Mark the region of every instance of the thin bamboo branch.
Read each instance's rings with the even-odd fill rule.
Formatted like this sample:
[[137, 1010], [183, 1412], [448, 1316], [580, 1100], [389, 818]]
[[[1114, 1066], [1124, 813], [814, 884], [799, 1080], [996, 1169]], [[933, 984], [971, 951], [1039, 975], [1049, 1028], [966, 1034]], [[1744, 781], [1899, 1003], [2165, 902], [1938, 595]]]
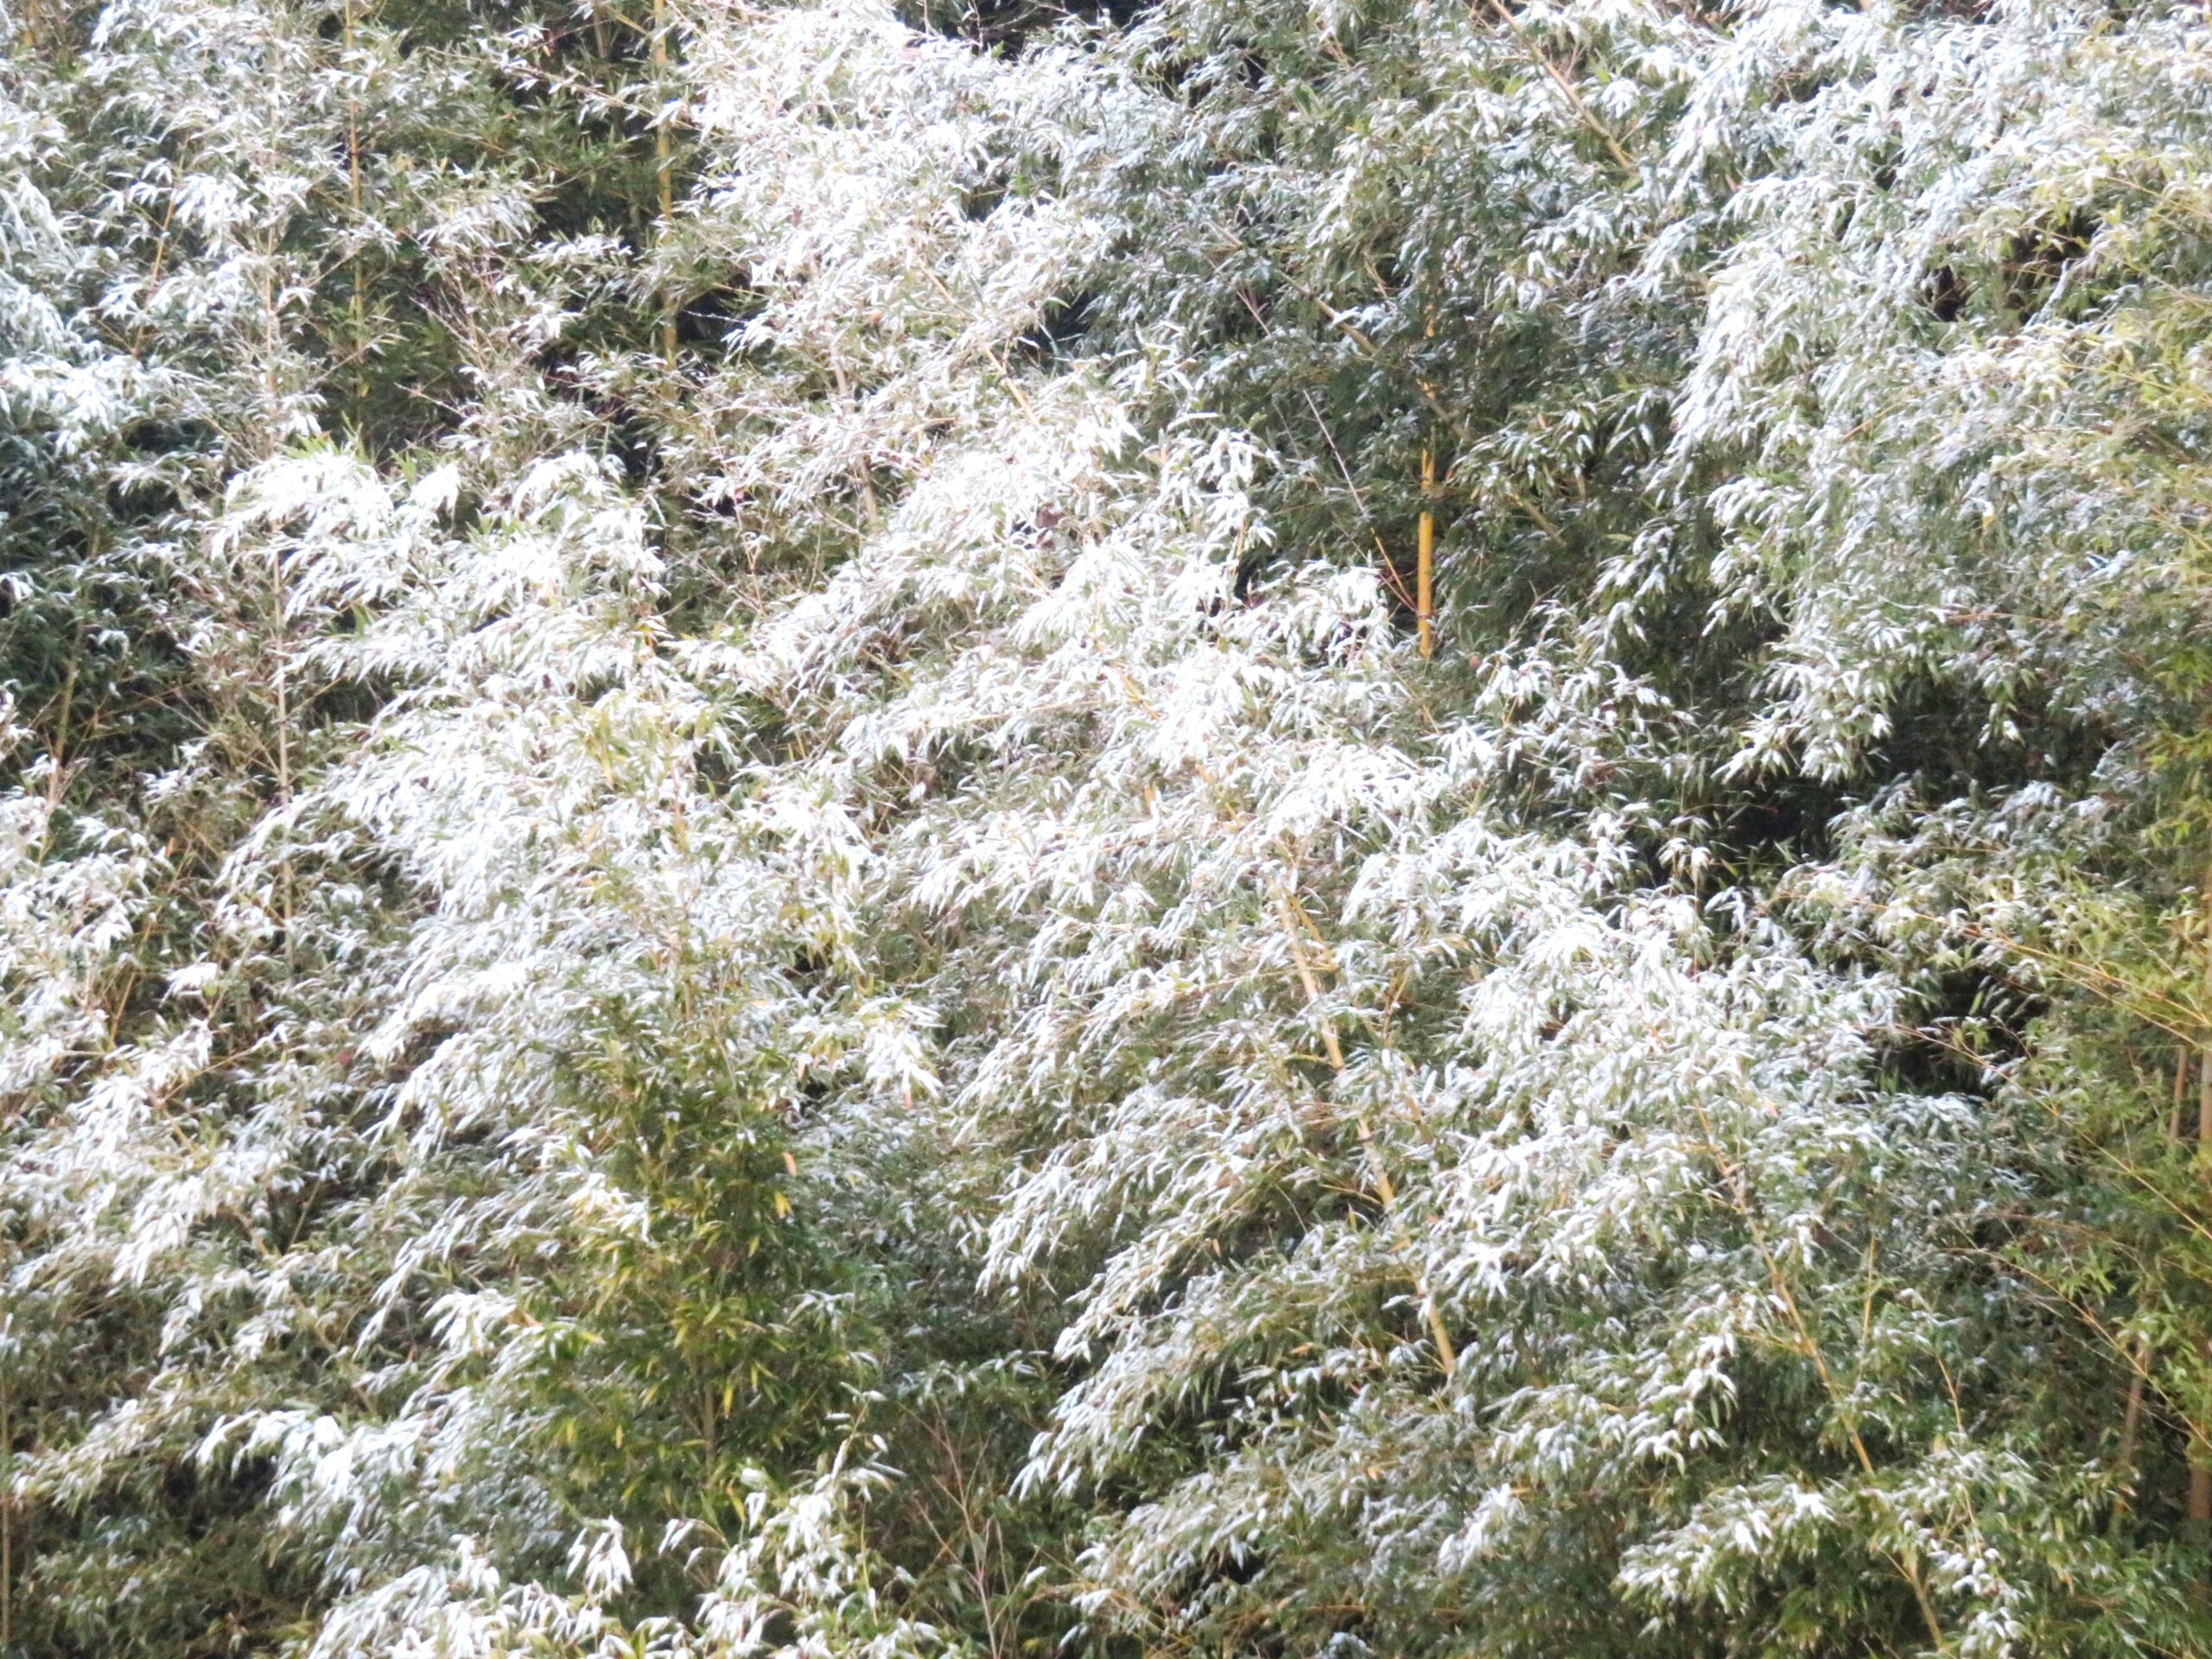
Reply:
[[[1366, 1115], [1356, 1115], [1355, 1127], [1372, 1185], [1389, 1223], [1393, 1251], [1406, 1260], [1437, 1351], [1439, 1364], [1447, 1380], [1455, 1375], [1459, 1358], [1425, 1269], [1420, 1266], [1406, 1228], [1395, 1187], [1380, 1155]], [[1282, 918], [1294, 962], [1309, 1005], [1318, 1004], [1322, 993], [1306, 942], [1301, 910], [1287, 884], [1280, 893]], [[1324, 1048], [1332, 1071], [1342, 1074], [1347, 1061], [1332, 1021], [1320, 1027]]]
[[1617, 162], [1626, 171], [1635, 172], [1635, 164], [1612, 131], [1598, 119], [1572, 81], [1522, 29], [1517, 18], [1502, 0], [1489, 0], [1490, 6], [1518, 44], [1554, 84], [1579, 119], [1599, 137]]
[[[1740, 1165], [1728, 1154], [1708, 1112], [1700, 1105], [1696, 1112], [1706, 1137], [1707, 1151], [1728, 1186], [1732, 1204], [1746, 1224], [1753, 1245], [1767, 1273], [1770, 1287], [1790, 1327], [1794, 1349], [1812, 1363], [1816, 1377], [1834, 1407], [1840, 1408], [1847, 1400], [1827, 1362], [1826, 1354], [1799, 1305], [1781, 1263], [1770, 1249], [1755, 1209], [1747, 1179]], [[1894, 1554], [1889, 1557], [1910, 1590], [1936, 1652], [1946, 1653], [1950, 1649], [1926, 1581], [1910, 1554]], [[1877, 1466], [1857, 1427], [1846, 1421], [1845, 1434], [1863, 1473], [1871, 1479], [1878, 1477]]]

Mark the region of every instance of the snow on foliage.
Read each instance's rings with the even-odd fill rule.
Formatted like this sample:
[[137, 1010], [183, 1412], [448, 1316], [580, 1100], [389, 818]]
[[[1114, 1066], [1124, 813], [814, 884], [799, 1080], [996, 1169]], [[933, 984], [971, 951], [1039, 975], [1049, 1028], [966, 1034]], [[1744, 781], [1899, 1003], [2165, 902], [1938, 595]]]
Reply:
[[1091, 10], [683, 0], [486, 8], [435, 0], [67, 0], [0, 14], [0, 1655], [635, 1656], [2145, 1654], [2204, 1646], [2212, 1460], [2205, 584], [2212, 35], [2187, 5], [1185, 0]]

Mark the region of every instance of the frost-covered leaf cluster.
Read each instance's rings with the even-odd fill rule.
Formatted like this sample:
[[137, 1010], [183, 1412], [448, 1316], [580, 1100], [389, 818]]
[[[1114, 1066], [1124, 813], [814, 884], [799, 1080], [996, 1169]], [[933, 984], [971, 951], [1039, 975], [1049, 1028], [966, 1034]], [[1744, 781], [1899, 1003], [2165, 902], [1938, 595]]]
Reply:
[[0, 1656], [906, 1659], [959, 1656], [2145, 1655], [2212, 1646], [2212, 22], [2189, 4], [1172, 0], [1093, 8], [835, 0], [24, 0], [0, 22]]

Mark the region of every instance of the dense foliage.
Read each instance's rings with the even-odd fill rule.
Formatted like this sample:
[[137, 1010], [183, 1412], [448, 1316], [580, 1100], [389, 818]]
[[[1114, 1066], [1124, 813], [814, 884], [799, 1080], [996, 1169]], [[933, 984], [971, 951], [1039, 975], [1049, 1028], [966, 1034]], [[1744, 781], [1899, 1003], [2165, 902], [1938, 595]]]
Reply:
[[33, 1659], [1169, 1656], [2184, 1655], [2212, 1643], [2212, 17], [2166, 0], [1158, 0], [1091, 9], [855, 0], [7, 0], [0, 50], [0, 1655]]

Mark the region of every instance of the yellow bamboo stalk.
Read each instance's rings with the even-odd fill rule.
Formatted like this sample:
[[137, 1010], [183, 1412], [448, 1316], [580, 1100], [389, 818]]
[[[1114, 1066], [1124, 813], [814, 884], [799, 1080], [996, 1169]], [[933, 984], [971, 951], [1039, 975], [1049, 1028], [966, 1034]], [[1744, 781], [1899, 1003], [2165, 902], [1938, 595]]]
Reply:
[[1419, 655], [1425, 659], [1432, 658], [1433, 651], [1433, 607], [1434, 519], [1432, 501], [1435, 481], [1433, 447], [1425, 446], [1421, 454], [1422, 506], [1419, 516], [1417, 537], [1416, 602]]
[[[2201, 1428], [2193, 1427], [2189, 1439], [2186, 1514], [2190, 1522], [2200, 1526], [2212, 1523], [2212, 1449]], [[2200, 1159], [2212, 1146], [2212, 1030], [2208, 1030], [2200, 1046], [2197, 1136]], [[2212, 1006], [2212, 868], [2207, 869], [2202, 894], [2208, 927], [2206, 944], [2206, 988], [2208, 1006]], [[2212, 1344], [2207, 1344], [2207, 1357], [2212, 1357]]]
[[[12, 1644], [14, 1620], [13, 1596], [14, 1561], [14, 1500], [12, 1491], [0, 1488], [0, 1646]], [[0, 1461], [5, 1464], [11, 1490], [14, 1471], [14, 1426], [12, 1387], [0, 1381]]]
[[[654, 129], [657, 178], [661, 234], [666, 234], [673, 216], [671, 146], [665, 120], [657, 116]], [[664, 96], [668, 59], [666, 40], [665, 0], [653, 0], [651, 54], [657, 96]], [[664, 359], [672, 365], [677, 356], [677, 324], [673, 298], [664, 296], [661, 324], [661, 340]]]
[[[346, 137], [349, 206], [352, 216], [351, 232], [357, 238], [361, 233], [363, 193], [359, 100], [353, 86], [356, 69], [356, 10], [352, 0], [347, 0], [342, 16], [343, 44], [347, 79]], [[358, 245], [348, 258], [348, 312], [352, 332], [347, 348], [355, 363], [356, 397], [365, 399], [368, 380], [362, 264]]]
[[[2117, 1531], [2130, 1505], [2148, 1381], [2154, 1354], [2148, 1335], [2138, 1333], [2129, 1356], [2130, 1374], [2123, 1407], [2116, 1460], [2115, 1494], [2108, 1518], [2107, 1531]], [[2163, 1135], [2170, 1149], [2177, 1146], [2190, 1058], [2190, 1046], [2183, 1043], [2176, 1051], [2171, 1099], [2164, 1115]]]
[[2145, 1386], [2152, 1355], [2149, 1338], [2139, 1335], [2134, 1344], [2128, 1389], [2125, 1396], [2116, 1465], [2116, 1491], [2107, 1522], [2107, 1531], [2117, 1530], [2129, 1506], [2145, 1395]]

